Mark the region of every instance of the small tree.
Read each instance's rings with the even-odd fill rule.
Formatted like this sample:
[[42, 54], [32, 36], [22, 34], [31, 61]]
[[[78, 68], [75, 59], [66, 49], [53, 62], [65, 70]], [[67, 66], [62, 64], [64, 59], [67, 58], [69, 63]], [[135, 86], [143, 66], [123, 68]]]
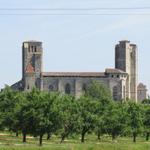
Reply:
[[70, 134], [78, 132], [78, 131], [80, 127], [81, 122], [80, 111], [80, 106], [78, 102], [79, 101], [76, 101], [74, 97], [69, 95], [62, 95], [59, 102], [58, 103], [57, 107], [59, 108], [60, 115], [61, 117], [60, 122], [61, 126], [60, 130], [61, 136], [61, 143], [63, 142], [65, 138], [69, 136]]
[[60, 93], [56, 92], [51, 92], [46, 94], [48, 95], [46, 96], [48, 101], [49, 101], [49, 106], [50, 106], [48, 111], [50, 111], [49, 114], [49, 118], [51, 122], [51, 124], [49, 124], [49, 126], [47, 130], [47, 140], [49, 140], [50, 136], [55, 133], [61, 128], [61, 123], [60, 119], [61, 121], [60, 109], [57, 104], [58, 104], [59, 101], [60, 103], [60, 97], [61, 99]]
[[143, 123], [142, 116], [143, 118], [142, 113], [142, 106], [139, 104], [137, 104], [133, 102], [129, 102], [128, 105], [127, 114], [128, 112], [128, 130], [131, 134], [132, 132], [133, 138], [133, 142], [136, 142], [136, 138], [138, 134], [142, 131]]
[[14, 116], [16, 121], [14, 125], [14, 129], [15, 128], [19, 129], [22, 133], [23, 137], [23, 142], [26, 142], [26, 135], [32, 132], [34, 128], [33, 126], [34, 126], [35, 121], [34, 119], [36, 115], [36, 110], [35, 106], [36, 102], [36, 95], [40, 94], [38, 93], [35, 89], [30, 92], [24, 93], [23, 92], [21, 96], [20, 94], [22, 93], [18, 94], [20, 95], [20, 101], [17, 105]]
[[112, 98], [112, 96], [110, 90], [104, 85], [97, 81], [93, 81], [86, 90], [85, 95], [85, 96], [91, 98], [89, 99], [94, 100], [98, 102], [97, 106], [98, 108], [97, 114], [98, 116], [97, 121], [95, 125], [96, 126], [95, 128], [98, 138], [98, 140], [100, 140], [100, 136], [104, 133], [105, 133], [104, 125], [105, 115], [104, 117], [105, 112], [109, 109], [109, 106], [113, 103]]
[[85, 96], [88, 97], [92, 98], [94, 100], [100, 101], [101, 103], [104, 107], [108, 105], [108, 102], [109, 104], [111, 99], [112, 101], [112, 97], [111, 92], [106, 86], [101, 83], [97, 81], [92, 81], [92, 82], [88, 87], [85, 93]]
[[48, 131], [50, 126], [51, 126], [52, 123], [50, 117], [52, 117], [50, 113], [51, 113], [51, 102], [47, 100], [47, 99], [44, 94], [45, 93], [40, 93], [39, 97], [37, 99], [37, 103], [36, 110], [35, 114], [36, 114], [34, 117], [34, 123], [33, 127], [34, 125], [33, 135], [39, 136], [39, 145], [42, 146], [43, 135]]
[[[13, 127], [16, 120], [15, 121], [14, 115], [16, 108], [16, 107], [20, 100], [19, 97], [19, 92], [17, 91], [13, 91], [10, 87], [6, 86], [4, 90], [0, 93], [0, 110], [1, 116], [0, 114], [1, 126], [3, 128], [7, 128], [11, 131], [14, 131], [14, 129]], [[15, 130], [16, 132], [17, 130], [17, 129]]]
[[144, 120], [143, 118], [144, 127], [146, 134], [146, 140], [148, 141], [149, 140], [150, 132], [150, 109], [149, 105], [144, 105]]
[[57, 99], [59, 95], [58, 93], [49, 93], [37, 90], [38, 89], [33, 89], [30, 94], [31, 98], [34, 103], [33, 110], [34, 108], [34, 113], [32, 117], [33, 121], [32, 129], [30, 133], [34, 135], [35, 136], [39, 136], [39, 143], [40, 147], [42, 145], [43, 135], [47, 133], [51, 133], [55, 132], [55, 131], [58, 127], [59, 121], [58, 123], [59, 115], [58, 117], [59, 112], [56, 108], [54, 102], [58, 100]]
[[115, 140], [117, 136], [121, 135], [126, 127], [127, 121], [127, 113], [126, 108], [123, 104], [115, 102], [113, 104], [109, 105], [108, 110], [107, 109], [104, 115], [104, 122], [105, 122], [104, 124], [106, 133], [110, 134], [112, 137], [113, 142]]
[[81, 120], [82, 118], [81, 127], [81, 142], [84, 142], [85, 136], [86, 133], [94, 129], [95, 127], [95, 125], [98, 120], [98, 102], [93, 100], [88, 97], [85, 97], [83, 96], [78, 100], [81, 108]]

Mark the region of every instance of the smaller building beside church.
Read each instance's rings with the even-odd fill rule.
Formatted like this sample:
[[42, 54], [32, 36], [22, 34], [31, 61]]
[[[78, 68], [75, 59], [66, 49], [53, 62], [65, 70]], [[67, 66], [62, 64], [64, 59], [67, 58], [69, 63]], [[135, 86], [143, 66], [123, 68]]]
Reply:
[[147, 90], [148, 92], [146, 85], [142, 84], [144, 83], [139, 83], [138, 87], [137, 88], [138, 97], [138, 101], [141, 102], [145, 99], [149, 98], [148, 97]]

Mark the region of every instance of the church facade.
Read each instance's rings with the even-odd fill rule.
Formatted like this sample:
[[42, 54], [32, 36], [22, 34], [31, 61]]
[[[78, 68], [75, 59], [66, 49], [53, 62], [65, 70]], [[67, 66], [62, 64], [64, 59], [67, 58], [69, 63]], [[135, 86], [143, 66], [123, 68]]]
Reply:
[[67, 94], [71, 94], [79, 98], [88, 85], [93, 81], [99, 82], [109, 88], [113, 96], [114, 100], [120, 100], [130, 98], [137, 101], [137, 46], [129, 41], [124, 40], [119, 42], [115, 47], [115, 68], [109, 68], [102, 72], [44, 72], [42, 68], [43, 58], [42, 60], [43, 52], [42, 42], [33, 41], [29, 41], [23, 42], [22, 49], [22, 80], [12, 85], [12, 88], [20, 90], [30, 90], [35, 87], [39, 88], [40, 90], [49, 91], [59, 91]]

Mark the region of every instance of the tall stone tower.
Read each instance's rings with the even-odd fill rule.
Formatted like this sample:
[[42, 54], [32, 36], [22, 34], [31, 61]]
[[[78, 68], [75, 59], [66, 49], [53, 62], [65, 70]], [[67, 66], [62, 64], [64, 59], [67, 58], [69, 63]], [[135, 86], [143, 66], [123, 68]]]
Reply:
[[115, 50], [115, 68], [118, 69], [122, 70], [128, 73], [128, 76], [126, 86], [126, 97], [127, 97], [136, 101], [137, 101], [137, 46], [135, 44], [131, 44], [130, 41], [129, 41], [123, 40], [125, 41], [120, 41], [119, 44], [116, 45]]
[[42, 81], [41, 77], [42, 67], [42, 54], [43, 56], [42, 42], [32, 41], [25, 41], [27, 42], [23, 42], [22, 49], [22, 55], [23, 59], [22, 65], [23, 65], [22, 69], [22, 74], [23, 86], [24, 90], [30, 90], [34, 87], [41, 89], [42, 89]]

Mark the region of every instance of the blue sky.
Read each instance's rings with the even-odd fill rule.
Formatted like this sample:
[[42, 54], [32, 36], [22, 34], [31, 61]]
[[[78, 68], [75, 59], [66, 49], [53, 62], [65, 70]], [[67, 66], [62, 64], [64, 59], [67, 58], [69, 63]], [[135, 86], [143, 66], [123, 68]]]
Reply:
[[[44, 61], [44, 71], [104, 71], [105, 68], [114, 67], [114, 48], [118, 41], [126, 39], [138, 45], [138, 72], [139, 82], [144, 82], [150, 89], [149, 55], [150, 57], [150, 15], [123, 15], [115, 16], [111, 15], [105, 16], [88, 16], [76, 15], [62, 16], [56, 15], [44, 16], [22, 16], [0, 15], [0, 88], [3, 88], [4, 84], [8, 84], [10, 85], [21, 79], [22, 75], [22, 70], [21, 50], [22, 42], [26, 40], [38, 40], [43, 42], [44, 54], [43, 63]], [[146, 0], [132, 0], [128, 1], [124, 0], [21, 0], [0, 0], [0, 8], [87, 8], [110, 7], [135, 7], [150, 6], [150, 1]], [[18, 13], [16, 12], [0, 11], [0, 14], [5, 13]], [[134, 11], [121, 11], [124, 13], [134, 13]], [[21, 13], [35, 13], [31, 11], [26, 12], [22, 11]], [[104, 11], [101, 13], [112, 13], [108, 11]], [[54, 13], [63, 13], [65, 12], [58, 11]], [[119, 13], [120, 11], [113, 11], [113, 13]], [[76, 13], [71, 11], [70, 11], [66, 13]], [[82, 13], [79, 10], [77, 13]], [[150, 11], [145, 11], [146, 13], [150, 12]], [[88, 11], [85, 13], [92, 13]], [[135, 11], [138, 13], [142, 11]], [[37, 11], [36, 13], [41, 13]]]

